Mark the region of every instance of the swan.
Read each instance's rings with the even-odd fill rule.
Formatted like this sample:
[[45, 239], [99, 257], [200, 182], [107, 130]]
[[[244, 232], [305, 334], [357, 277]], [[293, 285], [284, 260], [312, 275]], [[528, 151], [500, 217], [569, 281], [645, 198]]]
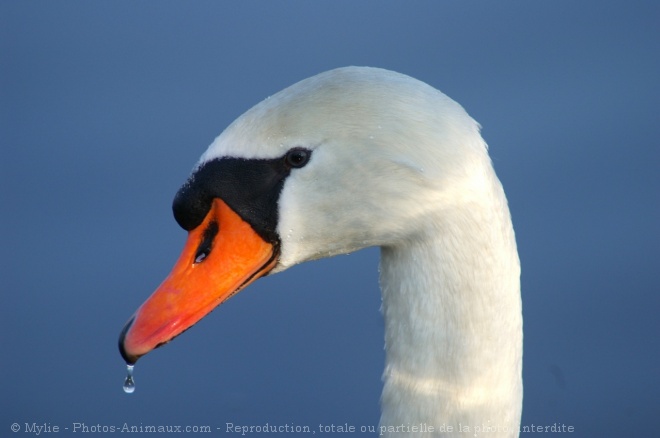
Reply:
[[120, 353], [128, 364], [169, 341], [199, 321], [215, 307], [263, 275], [277, 273], [301, 262], [348, 253], [370, 246], [380, 246], [380, 281], [385, 332], [385, 364], [379, 428], [385, 436], [468, 436], [464, 433], [492, 436], [518, 436], [522, 404], [522, 321], [519, 259], [509, 210], [503, 188], [495, 173], [478, 125], [459, 104], [429, 85], [405, 75], [377, 68], [349, 67], [328, 71], [297, 83], [255, 105], [226, 128], [209, 146], [175, 197], [172, 208], [177, 223], [189, 233], [186, 243], [171, 273], [123, 327], [119, 342]]

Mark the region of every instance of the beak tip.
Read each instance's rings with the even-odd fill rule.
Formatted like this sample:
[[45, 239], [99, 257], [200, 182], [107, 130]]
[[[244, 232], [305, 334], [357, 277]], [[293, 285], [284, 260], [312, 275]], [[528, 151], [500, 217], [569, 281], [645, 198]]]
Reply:
[[126, 336], [130, 329], [135, 319], [134, 315], [125, 325], [122, 330], [119, 337], [118, 343], [118, 347], [121, 355], [125, 361], [128, 365], [132, 365], [136, 363], [139, 357], [138, 355], [133, 355], [128, 352], [125, 345], [125, 340]]

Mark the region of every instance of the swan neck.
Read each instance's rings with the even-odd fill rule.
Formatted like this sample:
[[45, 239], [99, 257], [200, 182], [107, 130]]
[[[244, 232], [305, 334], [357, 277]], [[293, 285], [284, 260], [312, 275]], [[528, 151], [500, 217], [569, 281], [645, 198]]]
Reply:
[[427, 436], [429, 426], [446, 436], [466, 436], [465, 432], [478, 435], [489, 427], [487, 437], [518, 436], [522, 399], [522, 322], [519, 277], [520, 271], [515, 242], [506, 200], [487, 206], [468, 206], [451, 214], [439, 214], [432, 226], [427, 231], [398, 245], [381, 248], [381, 281], [385, 327], [386, 367], [384, 373], [381, 426], [422, 423], [427, 429], [416, 434], [409, 430], [407, 436]]

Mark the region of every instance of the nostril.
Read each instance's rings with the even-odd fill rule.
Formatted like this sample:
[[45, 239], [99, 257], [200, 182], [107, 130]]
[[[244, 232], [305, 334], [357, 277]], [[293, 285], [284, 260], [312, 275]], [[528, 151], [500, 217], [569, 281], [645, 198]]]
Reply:
[[207, 257], [210, 252], [210, 248], [208, 248], [208, 250], [201, 251], [201, 253], [198, 249], [194, 262], [196, 264], [200, 263]]
[[213, 241], [219, 230], [218, 223], [215, 221], [211, 221], [205, 231], [201, 242], [195, 254], [194, 261], [194, 265], [203, 262], [207, 258], [210, 253], [212, 249]]

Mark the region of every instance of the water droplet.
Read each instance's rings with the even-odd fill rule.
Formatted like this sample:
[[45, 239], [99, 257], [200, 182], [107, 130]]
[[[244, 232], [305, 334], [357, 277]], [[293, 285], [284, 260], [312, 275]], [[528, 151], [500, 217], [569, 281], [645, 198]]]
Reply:
[[134, 392], [135, 390], [135, 383], [133, 377], [133, 373], [134, 365], [131, 365], [127, 364], [127, 376], [124, 382], [123, 388], [124, 392], [129, 394]]

